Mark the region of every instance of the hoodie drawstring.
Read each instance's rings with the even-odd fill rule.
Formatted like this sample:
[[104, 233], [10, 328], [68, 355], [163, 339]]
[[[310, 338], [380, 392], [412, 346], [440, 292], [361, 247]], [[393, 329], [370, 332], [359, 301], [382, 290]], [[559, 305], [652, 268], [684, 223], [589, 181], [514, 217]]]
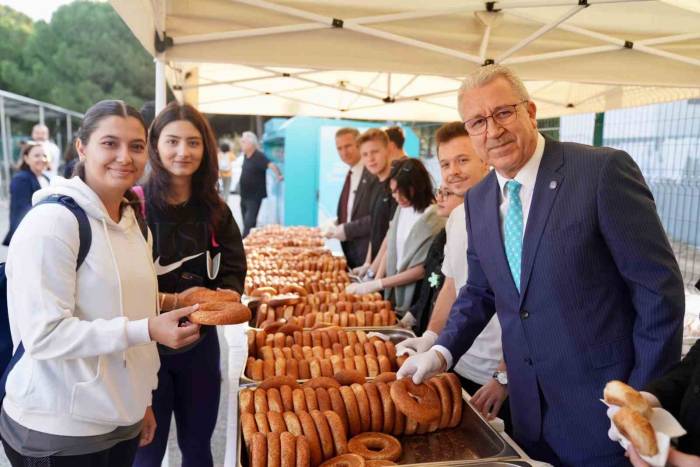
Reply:
[[[107, 224], [103, 217], [101, 220], [106, 240], [111, 256], [112, 260], [117, 276], [117, 280], [119, 291], [119, 308], [122, 316], [124, 316], [123, 297], [123, 292], [120, 274], [118, 264], [116, 258], [110, 239]], [[125, 368], [127, 364], [126, 359], [126, 350], [122, 352], [123, 364]]]

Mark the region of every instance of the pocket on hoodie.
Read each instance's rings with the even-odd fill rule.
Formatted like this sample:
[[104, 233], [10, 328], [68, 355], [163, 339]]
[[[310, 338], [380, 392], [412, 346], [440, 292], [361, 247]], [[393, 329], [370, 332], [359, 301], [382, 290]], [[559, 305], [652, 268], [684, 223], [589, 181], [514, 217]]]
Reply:
[[150, 397], [150, 388], [146, 390], [140, 389], [143, 383], [137, 379], [143, 375], [142, 366], [133, 362], [129, 364], [124, 358], [122, 353], [99, 356], [97, 376], [89, 381], [77, 383], [73, 386], [71, 399], [70, 414], [74, 419], [98, 423], [125, 426], [133, 424], [142, 419]]

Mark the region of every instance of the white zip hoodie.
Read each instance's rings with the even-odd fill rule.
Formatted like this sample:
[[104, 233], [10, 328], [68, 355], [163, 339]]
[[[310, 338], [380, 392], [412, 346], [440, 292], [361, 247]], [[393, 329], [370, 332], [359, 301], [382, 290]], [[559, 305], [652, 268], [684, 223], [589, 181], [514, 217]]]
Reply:
[[128, 426], [142, 419], [157, 383], [157, 372], [160, 364], [155, 342], [150, 341], [147, 318], [157, 314], [157, 280], [153, 266], [150, 245], [144, 239], [131, 208], [125, 209], [119, 224], [112, 221], [98, 196], [78, 177], [68, 179], [56, 178], [50, 187], [37, 191], [32, 198], [34, 204], [52, 194], [69, 195], [86, 211], [92, 231], [91, 247], [83, 264], [76, 273], [76, 261], [79, 248], [78, 224], [74, 215], [66, 208], [58, 204], [41, 205], [29, 211], [18, 228], [9, 247], [7, 262], [9, 316], [14, 347], [23, 342], [26, 352], [9, 375], [3, 408], [12, 419], [27, 428], [56, 435], [89, 436], [107, 433], [119, 426]]

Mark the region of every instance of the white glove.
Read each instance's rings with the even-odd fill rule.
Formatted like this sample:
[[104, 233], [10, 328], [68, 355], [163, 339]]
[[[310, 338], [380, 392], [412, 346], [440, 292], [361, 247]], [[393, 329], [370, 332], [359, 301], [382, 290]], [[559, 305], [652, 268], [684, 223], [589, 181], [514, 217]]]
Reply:
[[371, 281], [365, 282], [356, 283], [352, 283], [346, 286], [345, 293], [350, 294], [363, 295], [373, 293], [383, 289], [381, 279], [376, 279]]
[[410, 329], [416, 324], [416, 320], [412, 313], [407, 311], [398, 323], [399, 326], [406, 329]]
[[346, 236], [344, 227], [344, 223], [340, 225], [336, 225], [329, 228], [325, 234], [326, 238], [331, 238], [336, 239], [340, 241], [346, 241]]
[[419, 384], [444, 370], [444, 366], [443, 361], [438, 354], [437, 350], [432, 349], [425, 352], [416, 354], [408, 358], [399, 369], [396, 376], [399, 379], [412, 376], [412, 379], [415, 384]]
[[369, 269], [370, 267], [370, 263], [365, 263], [361, 265], [352, 269], [351, 272], [354, 275], [360, 278], [364, 276]]
[[396, 355], [399, 356], [404, 354], [411, 355], [425, 352], [433, 346], [438, 337], [438, 335], [432, 331], [426, 330], [421, 337], [418, 337], [406, 339], [396, 345]]

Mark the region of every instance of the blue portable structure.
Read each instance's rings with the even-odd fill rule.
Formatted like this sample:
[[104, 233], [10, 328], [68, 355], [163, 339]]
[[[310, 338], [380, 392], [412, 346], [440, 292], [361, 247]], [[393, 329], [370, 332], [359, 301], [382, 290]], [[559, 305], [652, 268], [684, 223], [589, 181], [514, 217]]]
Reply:
[[[274, 118], [266, 122], [263, 138], [263, 148], [268, 157], [280, 163], [283, 168], [285, 180], [277, 203], [281, 212], [279, 217], [284, 225], [298, 225], [315, 226], [323, 224], [327, 219], [335, 218], [337, 202], [348, 168], [340, 159], [335, 148], [335, 132], [341, 127], [355, 127], [361, 132], [368, 128], [387, 126], [385, 122], [377, 122], [301, 117], [294, 117], [289, 119]], [[403, 127], [405, 137], [404, 152], [413, 157], [418, 157], [419, 145], [418, 137], [411, 128]]]

